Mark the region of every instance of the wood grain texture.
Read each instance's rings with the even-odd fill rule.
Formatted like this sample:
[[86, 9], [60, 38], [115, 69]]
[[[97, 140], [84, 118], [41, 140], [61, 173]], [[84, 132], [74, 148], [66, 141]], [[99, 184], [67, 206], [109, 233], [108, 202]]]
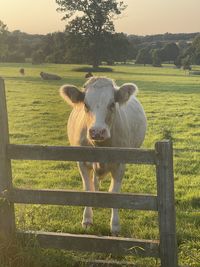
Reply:
[[39, 232], [22, 232], [17, 234], [24, 238], [35, 238], [38, 242], [41, 247], [46, 248], [50, 248], [70, 250], [81, 251], [98, 252], [117, 255], [136, 255], [146, 257], [159, 257], [159, 242], [156, 240], [143, 240], [128, 238], [124, 238], [105, 236], [101, 237], [92, 235], [80, 235], [63, 233]]
[[173, 152], [172, 143], [169, 141], [164, 141], [156, 143], [155, 147], [157, 154], [158, 159], [156, 168], [157, 180], [158, 204], [159, 219], [160, 241], [160, 249], [161, 267], [177, 267], [178, 265], [177, 251], [176, 228], [175, 210], [174, 191], [174, 186], [173, 163]]
[[109, 162], [118, 163], [124, 163], [147, 164], [155, 164], [156, 162], [155, 151], [153, 150], [136, 149], [122, 148], [115, 148], [77, 147], [48, 146], [34, 145], [18, 145], [10, 144], [7, 149], [8, 149], [8, 156], [10, 159], [21, 160], [43, 160], [66, 161], [75, 161], [94, 162], [111, 163]]
[[153, 195], [130, 194], [126, 194], [103, 192], [88, 192], [57, 190], [40, 190], [18, 189], [13, 189], [12, 191], [4, 195], [8, 200], [14, 203], [35, 204], [63, 205], [76, 206], [87, 206], [91, 207], [112, 208], [117, 208], [139, 210], [150, 210], [157, 211], [157, 196]]
[[[5, 87], [3, 79], [0, 78], [0, 193], [11, 190], [12, 188], [12, 180], [11, 163], [10, 159], [7, 158], [7, 146], [9, 142], [8, 120], [7, 117], [7, 109], [6, 102]], [[15, 227], [14, 206], [13, 204], [9, 203], [6, 199], [2, 198], [0, 204], [0, 234], [6, 238], [11, 235], [14, 231]]]

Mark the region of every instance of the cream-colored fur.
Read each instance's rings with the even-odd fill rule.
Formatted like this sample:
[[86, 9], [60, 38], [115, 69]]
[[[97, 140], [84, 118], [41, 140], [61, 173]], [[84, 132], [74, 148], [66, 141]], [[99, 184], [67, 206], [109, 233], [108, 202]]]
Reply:
[[[84, 86], [84, 92], [77, 92], [78, 88], [74, 89], [74, 93], [73, 95], [72, 85], [68, 93], [68, 86], [61, 87], [61, 95], [68, 103], [72, 102], [73, 108], [69, 118], [67, 127], [70, 144], [74, 146], [96, 146], [119, 147], [137, 148], [141, 146], [145, 137], [146, 127], [146, 117], [143, 108], [135, 95], [137, 92], [137, 86], [129, 83], [125, 84], [118, 88], [113, 80], [103, 77], [91, 77]], [[82, 178], [85, 190], [93, 191], [98, 188], [98, 180], [102, 178], [107, 173], [111, 172], [111, 185], [109, 191], [112, 192], [120, 192], [121, 184], [125, 169], [125, 164], [97, 164], [99, 163], [90, 164], [82, 162], [83, 163], [79, 163], [79, 168]], [[111, 218], [111, 230], [112, 234], [117, 234], [120, 230], [118, 210], [113, 208]], [[93, 223], [93, 218], [92, 208], [85, 207], [82, 224], [85, 228]], [[104, 129], [104, 136], [105, 140], [92, 140], [89, 130], [92, 129], [97, 130]], [[82, 101], [78, 101], [74, 100], [75, 96], [78, 99], [85, 99]], [[86, 111], [85, 104], [87, 108]]]

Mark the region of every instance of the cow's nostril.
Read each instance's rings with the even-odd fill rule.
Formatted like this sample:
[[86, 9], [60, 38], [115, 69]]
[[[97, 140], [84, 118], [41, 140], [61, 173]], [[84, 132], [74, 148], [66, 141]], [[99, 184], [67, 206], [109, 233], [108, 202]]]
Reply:
[[106, 129], [102, 129], [101, 131], [101, 135], [104, 136], [106, 133]]
[[95, 129], [90, 129], [89, 132], [90, 136], [93, 138], [95, 135]]
[[96, 133], [95, 135], [95, 139], [100, 139], [101, 137], [100, 133]]
[[89, 134], [92, 139], [97, 140], [101, 140], [105, 139], [106, 134], [106, 130], [105, 128], [101, 129], [96, 129], [93, 128], [89, 129]]

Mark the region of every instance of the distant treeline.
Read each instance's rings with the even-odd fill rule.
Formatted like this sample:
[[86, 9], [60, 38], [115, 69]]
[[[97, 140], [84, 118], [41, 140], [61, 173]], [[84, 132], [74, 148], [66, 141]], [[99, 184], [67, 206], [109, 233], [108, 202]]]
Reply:
[[[127, 35], [123, 33], [106, 33], [102, 38], [98, 53], [100, 54], [101, 62], [105, 64], [112, 65], [117, 62], [128, 63], [126, 62], [134, 61], [138, 64], [151, 64], [158, 67], [166, 62], [173, 63], [178, 67], [189, 68], [191, 64], [200, 64], [200, 33], [189, 33], [174, 34], [168, 33], [156, 35], [141, 36], [133, 35]], [[92, 60], [90, 44], [86, 38], [79, 34], [73, 34], [66, 32], [56, 32], [43, 35], [28, 34], [20, 31], [15, 31], [11, 32], [1, 25], [0, 30], [0, 62], [31, 62], [34, 64], [38, 64], [46, 62], [51, 63], [64, 63], [91, 64]]]

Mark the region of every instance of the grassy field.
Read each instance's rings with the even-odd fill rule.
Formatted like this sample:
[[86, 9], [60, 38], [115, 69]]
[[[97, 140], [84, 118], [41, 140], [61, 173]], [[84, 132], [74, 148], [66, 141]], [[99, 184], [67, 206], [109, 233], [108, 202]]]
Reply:
[[[125, 82], [135, 82], [139, 88], [139, 98], [146, 112], [148, 123], [148, 129], [143, 148], [153, 148], [156, 141], [168, 138], [173, 139], [175, 149], [174, 157], [176, 206], [177, 214], [177, 230], [179, 250], [179, 260], [181, 265], [199, 267], [200, 263], [200, 118], [200, 76], [190, 76], [182, 70], [175, 69], [169, 66], [162, 68], [131, 66], [115, 66], [112, 73], [101, 73], [116, 80], [119, 85]], [[66, 136], [66, 124], [70, 109], [59, 96], [58, 89], [63, 83], [70, 83], [80, 87], [84, 82], [84, 73], [74, 71], [75, 65], [24, 65], [26, 75], [23, 77], [19, 75], [20, 64], [0, 64], [0, 76], [5, 79], [9, 120], [10, 143], [20, 144], [69, 145]], [[75, 163], [57, 162], [37, 162], [23, 161], [19, 162], [13, 161], [13, 185], [20, 188], [51, 189], [82, 189], [82, 182]], [[31, 205], [16, 205], [16, 213], [17, 229], [23, 229], [78, 233], [85, 233], [81, 226], [82, 212], [83, 208]], [[0, 266], [6, 267], [11, 266], [52, 267], [73, 266], [76, 261], [84, 259], [106, 259], [112, 256], [98, 254], [67, 252], [51, 250], [41, 250], [35, 245], [33, 250], [28, 247], [22, 251], [17, 244], [13, 244], [9, 252], [4, 246], [1, 250], [0, 257]], [[153, 212], [138, 212], [120, 210], [121, 218], [122, 236], [149, 239], [158, 238], [157, 219], [157, 214]], [[122, 187], [122, 192], [151, 193], [156, 193], [155, 167], [132, 165], [128, 165]], [[109, 229], [110, 209], [94, 209], [94, 226], [87, 233], [101, 235], [109, 235]], [[118, 260], [129, 260], [140, 266], [159, 266], [159, 262], [152, 259], [142, 259], [134, 257], [126, 257]], [[39, 75], [40, 71], [45, 71], [55, 73], [63, 77], [62, 81], [42, 81]], [[108, 190], [110, 180], [108, 176], [101, 184], [101, 190]], [[8, 258], [4, 256], [9, 253]]]

